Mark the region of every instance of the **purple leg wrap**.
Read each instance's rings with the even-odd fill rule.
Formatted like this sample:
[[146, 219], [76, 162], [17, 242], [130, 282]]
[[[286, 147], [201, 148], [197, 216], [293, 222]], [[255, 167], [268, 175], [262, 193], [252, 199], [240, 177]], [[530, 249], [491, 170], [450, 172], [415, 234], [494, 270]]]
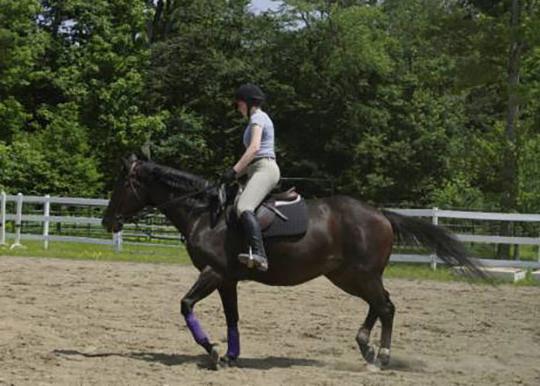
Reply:
[[185, 318], [188, 327], [192, 334], [195, 341], [200, 345], [205, 346], [209, 344], [209, 338], [203, 330], [199, 322], [193, 313], [194, 312], [190, 312]]
[[226, 355], [231, 358], [238, 358], [240, 354], [240, 340], [238, 328], [235, 326], [233, 327], [228, 327], [228, 349]]

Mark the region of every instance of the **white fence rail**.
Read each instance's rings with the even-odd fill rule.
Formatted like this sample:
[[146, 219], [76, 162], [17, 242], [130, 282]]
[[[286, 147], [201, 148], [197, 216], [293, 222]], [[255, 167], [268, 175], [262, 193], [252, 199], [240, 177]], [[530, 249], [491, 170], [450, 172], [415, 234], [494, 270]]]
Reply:
[[[108, 204], [108, 200], [79, 198], [39, 196], [7, 195], [1, 191], [0, 196], [0, 245], [6, 245], [6, 225], [7, 221], [13, 221], [15, 225], [14, 242], [11, 247], [20, 246], [23, 239], [44, 241], [44, 248], [48, 248], [50, 241], [60, 241], [101, 244], [110, 245], [117, 250], [121, 250], [123, 243], [122, 231], [113, 235], [111, 239], [104, 239], [85, 237], [49, 235], [50, 223], [86, 225], [101, 225], [101, 217], [67, 216], [50, 216], [51, 205], [58, 204], [75, 207], [79, 206], [105, 208]], [[430, 218], [433, 224], [438, 224], [441, 218], [454, 219], [488, 221], [503, 221], [540, 223], [540, 214], [529, 214], [457, 211], [441, 210], [437, 208], [430, 209], [390, 209], [398, 213], [409, 216]], [[523, 245], [532, 245], [538, 247], [539, 253], [538, 261], [502, 260], [493, 260], [481, 259], [482, 263], [487, 266], [493, 265], [520, 268], [540, 268], [540, 237], [524, 237], [489, 235], [458, 234], [457, 237], [464, 242], [498, 244]], [[442, 262], [434, 256], [403, 254], [393, 254], [391, 260], [396, 262], [431, 263], [433, 267]], [[35, 222], [43, 224], [41, 234], [21, 233], [23, 222]], [[43, 205], [43, 215], [23, 214], [23, 204], [34, 204]], [[7, 213], [6, 209], [8, 201], [15, 203], [15, 213]]]
[[[14, 236], [15, 240], [11, 247], [14, 248], [21, 246], [21, 240], [42, 240], [44, 244], [44, 248], [47, 249], [49, 245], [49, 241], [63, 241], [111, 245], [120, 251], [122, 244], [122, 236], [121, 232], [113, 235], [111, 240], [95, 238], [85, 237], [49, 235], [50, 223], [89, 225], [97, 225], [101, 224], [101, 218], [93, 217], [71, 216], [50, 216], [50, 210], [51, 204], [60, 204], [72, 206], [85, 206], [106, 207], [108, 204], [108, 200], [102, 199], [92, 199], [43, 196], [24, 196], [20, 193], [17, 195], [6, 195], [5, 192], [0, 192], [0, 245], [6, 245], [6, 225], [8, 221], [14, 221], [15, 225], [15, 232]], [[23, 222], [35, 222], [42, 223], [42, 234], [32, 234], [22, 233], [22, 226]], [[43, 215], [27, 214], [23, 214], [23, 204], [39, 204], [43, 205]], [[11, 214], [6, 213], [7, 202], [16, 202], [16, 208], [15, 213]]]
[[[431, 209], [390, 209], [396, 212], [405, 215], [415, 217], [430, 217], [435, 225], [442, 218], [468, 220], [491, 221], [502, 221], [517, 222], [540, 223], [540, 214], [531, 214], [484, 212], [460, 211], [441, 210], [437, 208]], [[520, 245], [532, 245], [538, 247], [538, 254], [537, 261], [506, 260], [494, 259], [476, 259], [486, 266], [511, 267], [517, 268], [536, 269], [540, 268], [540, 237], [529, 237], [509, 236], [466, 234], [456, 234], [457, 238], [463, 242], [497, 244]], [[435, 256], [416, 255], [404, 254], [392, 254], [391, 261], [398, 262], [421, 263], [430, 263], [435, 268], [438, 263], [445, 263]]]

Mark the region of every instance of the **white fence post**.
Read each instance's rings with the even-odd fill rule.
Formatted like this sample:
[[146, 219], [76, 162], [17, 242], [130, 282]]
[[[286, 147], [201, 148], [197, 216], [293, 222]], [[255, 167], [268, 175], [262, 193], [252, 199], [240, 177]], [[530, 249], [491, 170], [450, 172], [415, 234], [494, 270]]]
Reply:
[[48, 249], [49, 243], [49, 228], [50, 220], [49, 222], [50, 210], [50, 195], [47, 194], [45, 197], [44, 208], [44, 214], [43, 231], [44, 249]]
[[[432, 217], [432, 221], [433, 225], [438, 225], [438, 214], [439, 208], [437, 207], [433, 207], [432, 211], [433, 211]], [[431, 266], [432, 270], [436, 270], [437, 268], [437, 258], [435, 254], [432, 254], [431, 257]]]
[[22, 247], [22, 244], [20, 242], [21, 238], [22, 218], [23, 195], [22, 193], [18, 193], [17, 196], [16, 215], [15, 228], [16, 226], [15, 243], [11, 245], [10, 249], [13, 249], [18, 247]]
[[539, 240], [537, 247], [538, 248], [537, 251], [537, 260], [540, 264], [540, 237]]
[[6, 233], [5, 229], [6, 225], [6, 194], [3, 190], [0, 194], [0, 246], [5, 246], [6, 244]]
[[121, 252], [122, 250], [122, 231], [115, 233], [113, 233], [113, 244], [114, 248], [117, 252]]

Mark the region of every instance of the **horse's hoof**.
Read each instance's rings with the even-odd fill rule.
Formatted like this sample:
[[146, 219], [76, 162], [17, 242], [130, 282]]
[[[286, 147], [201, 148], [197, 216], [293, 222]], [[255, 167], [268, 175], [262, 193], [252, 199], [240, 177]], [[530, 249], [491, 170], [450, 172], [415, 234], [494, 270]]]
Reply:
[[214, 345], [209, 353], [210, 361], [211, 361], [210, 366], [211, 369], [213, 370], [217, 370], [219, 369], [220, 359], [219, 353], [215, 345]]
[[228, 356], [229, 355], [225, 355], [220, 358], [220, 365], [224, 367], [237, 367], [238, 363], [237, 358]]
[[386, 348], [380, 348], [379, 352], [377, 356], [377, 364], [382, 368], [387, 367], [390, 361], [390, 349]]
[[373, 364], [375, 361], [376, 353], [374, 347], [369, 344], [370, 333], [367, 329], [361, 328], [356, 336], [356, 340], [360, 351], [363, 357], [368, 364]]
[[370, 345], [361, 345], [360, 348], [361, 353], [365, 360], [368, 364], [373, 364], [375, 361], [375, 349]]

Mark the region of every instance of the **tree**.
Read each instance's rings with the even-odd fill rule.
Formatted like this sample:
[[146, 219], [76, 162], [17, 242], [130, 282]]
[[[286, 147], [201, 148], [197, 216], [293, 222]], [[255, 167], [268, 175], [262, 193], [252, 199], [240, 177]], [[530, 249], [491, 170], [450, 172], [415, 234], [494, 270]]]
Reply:
[[39, 86], [48, 75], [47, 71], [40, 66], [40, 61], [49, 43], [48, 36], [38, 28], [34, 19], [41, 9], [39, 2], [35, 0], [23, 0], [15, 2], [8, 0], [0, 0], [0, 137], [0, 141], [9, 142], [14, 135], [22, 130], [31, 129], [34, 125], [32, 114], [39, 96], [35, 95]]
[[[147, 114], [144, 110], [144, 75], [147, 69], [150, 51], [146, 33], [147, 24], [151, 16], [151, 9], [148, 3], [142, 0], [133, 1], [121, 0], [87, 2], [78, 0], [60, 1], [52, 0], [47, 2], [46, 8], [41, 24], [54, 38], [54, 45], [48, 55], [51, 65], [57, 77], [56, 82], [65, 99], [74, 102], [78, 105], [79, 123], [89, 131], [88, 139], [102, 171], [116, 170], [118, 160], [121, 156], [138, 148], [148, 140], [153, 130], [161, 130], [165, 114]], [[114, 176], [106, 172], [107, 184], [110, 184]]]
[[233, 91], [243, 82], [264, 80], [265, 67], [254, 58], [259, 34], [258, 29], [249, 25], [254, 16], [247, 12], [248, 1], [242, 0], [229, 1], [189, 0], [191, 1], [158, 2], [153, 28], [154, 33], [150, 68], [147, 78], [147, 98], [150, 111], [169, 111], [164, 131], [154, 133], [152, 139], [154, 154], [170, 165], [192, 170], [208, 176], [215, 176], [227, 163], [231, 164], [241, 150], [240, 134], [237, 129], [244, 124], [237, 119], [232, 104]]

